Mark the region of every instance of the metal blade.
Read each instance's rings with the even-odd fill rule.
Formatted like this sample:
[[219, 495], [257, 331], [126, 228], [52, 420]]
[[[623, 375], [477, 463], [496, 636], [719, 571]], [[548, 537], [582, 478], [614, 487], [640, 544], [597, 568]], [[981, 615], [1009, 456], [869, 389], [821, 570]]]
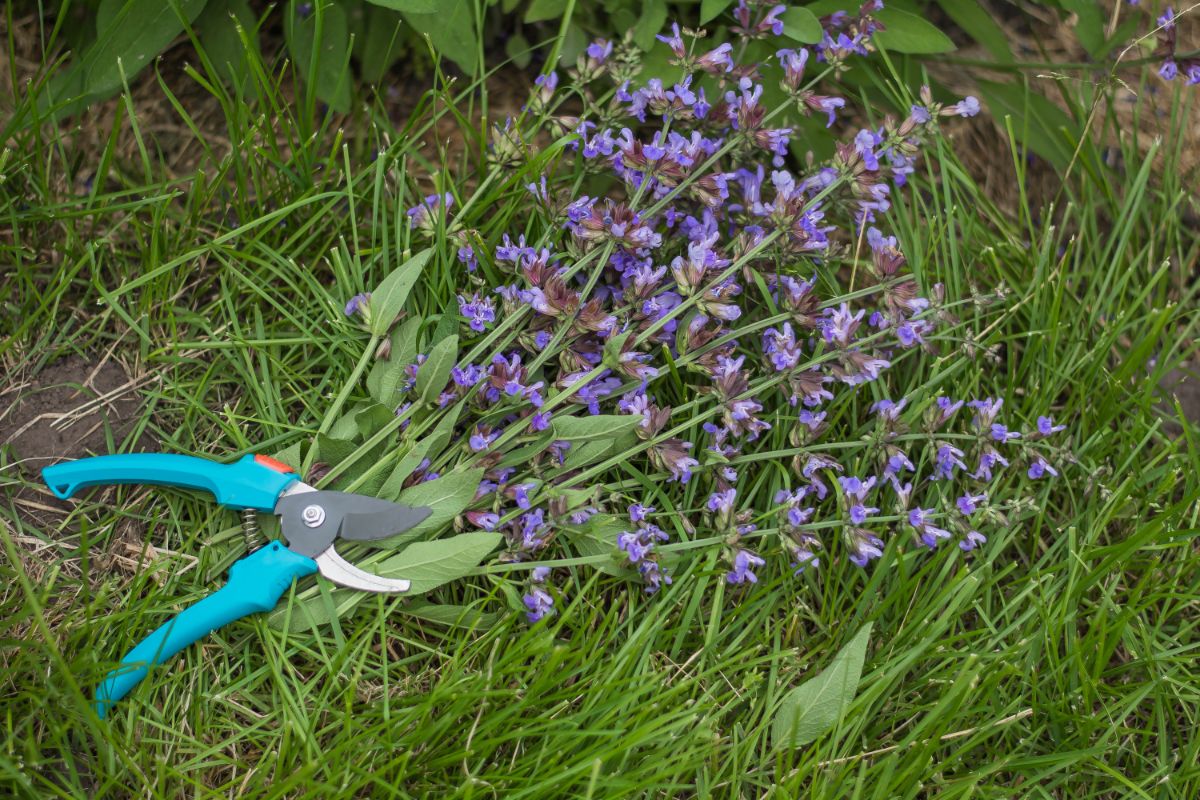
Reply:
[[427, 518], [433, 511], [427, 507], [410, 507], [381, 501], [377, 501], [387, 503], [388, 509], [372, 512], [366, 509], [359, 511], [357, 504], [354, 511], [344, 515], [339, 533], [342, 539], [367, 542], [384, 538], [409, 530]]
[[401, 579], [389, 579], [362, 570], [347, 562], [331, 546], [315, 558], [320, 574], [339, 585], [363, 591], [382, 593], [401, 593], [409, 590], [411, 584], [409, 580]]

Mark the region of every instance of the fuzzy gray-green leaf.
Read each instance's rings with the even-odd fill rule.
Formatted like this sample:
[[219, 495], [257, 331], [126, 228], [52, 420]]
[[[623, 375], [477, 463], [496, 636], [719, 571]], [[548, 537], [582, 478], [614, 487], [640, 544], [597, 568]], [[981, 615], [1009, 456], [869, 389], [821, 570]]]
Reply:
[[553, 434], [555, 439], [570, 441], [574, 443], [585, 441], [614, 440], [622, 435], [635, 429], [644, 419], [638, 415], [592, 415], [588, 416], [570, 416], [554, 417], [552, 421]]
[[414, 255], [384, 278], [371, 294], [369, 303], [371, 332], [381, 336], [387, 333], [395, 319], [403, 309], [410, 292], [420, 277], [425, 266], [432, 254], [432, 249], [426, 249]]
[[453, 335], [436, 342], [430, 351], [426, 361], [418, 368], [416, 380], [416, 389], [422, 401], [429, 404], [436, 404], [441, 391], [445, 388], [458, 357], [458, 337]]
[[772, 741], [776, 748], [794, 748], [810, 743], [835, 725], [856, 694], [872, 626], [869, 621], [836, 655], [830, 665], [816, 676], [796, 687], [785, 695], [776, 714], [772, 727]]

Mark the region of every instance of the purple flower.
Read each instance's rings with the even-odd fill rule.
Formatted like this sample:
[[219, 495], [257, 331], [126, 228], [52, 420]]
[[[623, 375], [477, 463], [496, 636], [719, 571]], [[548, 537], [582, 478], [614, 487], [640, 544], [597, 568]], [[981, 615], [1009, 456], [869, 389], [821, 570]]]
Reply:
[[807, 61], [809, 57], [808, 49], [800, 48], [799, 50], [781, 49], [775, 54], [784, 68], [784, 77], [783, 82], [786, 87], [794, 91], [798, 89], [802, 83]]
[[978, 467], [972, 477], [987, 481], [993, 480], [993, 468], [998, 464], [1004, 467], [1010, 466], [1008, 460], [993, 449], [989, 447], [984, 450], [980, 457]]
[[1157, 18], [1157, 23], [1163, 30], [1168, 31], [1174, 28], [1176, 16], [1172, 6], [1167, 6], [1164, 10], [1163, 14]]
[[469, 511], [466, 514], [467, 519], [474, 525], [485, 530], [490, 531], [494, 530], [499, 523], [500, 518], [499, 514], [492, 512]]
[[538, 488], [536, 483], [522, 483], [509, 487], [507, 493], [511, 495], [513, 499], [517, 504], [519, 508], [527, 510], [531, 507], [530, 493]]
[[619, 549], [625, 552], [631, 563], [637, 564], [650, 552], [652, 544], [644, 539], [638, 532], [625, 531], [618, 535], [617, 543]]
[[486, 330], [488, 325], [495, 321], [494, 301], [490, 298], [481, 299], [477, 292], [469, 300], [463, 295], [457, 295], [461, 315], [468, 319], [469, 328], [477, 332], [482, 332]]
[[611, 55], [613, 50], [613, 42], [602, 38], [596, 38], [586, 49], [586, 55], [592, 62], [592, 67], [598, 67], [604, 64]]
[[344, 312], [348, 318], [358, 313], [365, 317], [369, 309], [370, 293], [359, 293], [352, 297], [345, 305]]
[[473, 248], [469, 245], [465, 245], [458, 248], [457, 253], [457, 258], [459, 262], [466, 265], [468, 272], [474, 272], [478, 265], [476, 255]]
[[726, 575], [727, 582], [731, 584], [757, 583], [757, 577], [753, 570], [764, 565], [765, 561], [753, 552], [739, 548], [735, 552], [733, 558], [733, 567]]
[[917, 531], [922, 542], [929, 548], [935, 548], [940, 540], [951, 538], [951, 532], [933, 525], [928, 518], [934, 509], [927, 509], [915, 508], [909, 512], [908, 519], [910, 525]]
[[532, 624], [554, 614], [554, 603], [553, 598], [538, 586], [531, 586], [529, 591], [523, 598], [524, 604], [528, 610], [526, 614], [528, 622]]
[[669, 46], [676, 58], [684, 58], [686, 54], [685, 45], [682, 38], [680, 28], [677, 23], [672, 23], [670, 35], [660, 34], [656, 35], [656, 39], [665, 43]]
[[851, 551], [850, 560], [859, 567], [864, 567], [873, 559], [880, 558], [883, 554], [884, 543], [879, 537], [869, 531], [859, 528], [851, 528], [848, 534], [849, 544]]
[[907, 398], [902, 398], [898, 403], [894, 402], [889, 399], [883, 399], [872, 405], [871, 410], [876, 413], [883, 419], [893, 422], [897, 421], [900, 413], [907, 404]]
[[645, 592], [648, 594], [653, 594], [657, 592], [663, 584], [670, 585], [672, 581], [668, 574], [663, 570], [657, 561], [645, 560], [638, 565], [639, 572], [645, 585]]
[[637, 523], [642, 522], [646, 519], [648, 515], [653, 513], [657, 510], [652, 506], [646, 506], [639, 503], [635, 503], [629, 506], [628, 511], [629, 516], [632, 522]]
[[1178, 75], [1178, 65], [1176, 61], [1172, 59], [1166, 59], [1161, 65], [1158, 71], [1159, 75], [1164, 79], [1168, 81], [1174, 80]]
[[966, 464], [962, 461], [963, 451], [947, 443], [943, 443], [937, 448], [934, 471], [931, 480], [946, 479], [952, 479], [956, 469], [966, 469]]
[[991, 424], [991, 438], [996, 441], [1003, 443], [1016, 439], [1021, 438], [1021, 434], [1017, 432], [1010, 432], [1004, 424], [996, 423]]
[[1039, 479], [1048, 474], [1052, 476], [1059, 476], [1057, 470], [1044, 459], [1040, 456], [1036, 456], [1028, 468], [1027, 474], [1030, 479]]
[[987, 500], [987, 494], [972, 495], [968, 493], [956, 499], [957, 509], [965, 516], [970, 516], [977, 510], [978, 504]]
[[964, 552], [968, 552], [983, 544], [987, 541], [986, 537], [982, 534], [974, 530], [970, 530], [963, 539], [959, 541], [958, 545]]
[[977, 115], [981, 109], [980, 103], [976, 97], [972, 96], [967, 96], [963, 100], [946, 110], [963, 117], [969, 117]]
[[876, 484], [876, 478], [873, 476], [864, 481], [856, 476], [838, 478], [840, 484], [847, 501], [850, 522], [854, 525], [861, 525], [871, 514], [879, 513], [879, 508], [866, 506], [866, 496]]
[[434, 233], [436, 225], [433, 212], [441, 208], [448, 212], [454, 203], [454, 198], [449, 192], [441, 195], [437, 194], [429, 195], [419, 204], [408, 209], [406, 213], [413, 227], [428, 234]]
[[936, 399], [936, 404], [938, 411], [938, 415], [935, 421], [935, 428], [940, 427], [950, 420], [965, 403], [963, 400], [953, 401], [949, 398], [944, 396], [938, 396]]
[[1037, 419], [1037, 433], [1042, 437], [1047, 437], [1055, 433], [1066, 429], [1066, 425], [1054, 425], [1052, 417], [1046, 416], [1039, 416]]
[[696, 61], [696, 66], [703, 71], [715, 74], [733, 71], [734, 64], [730, 54], [732, 50], [732, 43], [724, 43], [699, 57]]

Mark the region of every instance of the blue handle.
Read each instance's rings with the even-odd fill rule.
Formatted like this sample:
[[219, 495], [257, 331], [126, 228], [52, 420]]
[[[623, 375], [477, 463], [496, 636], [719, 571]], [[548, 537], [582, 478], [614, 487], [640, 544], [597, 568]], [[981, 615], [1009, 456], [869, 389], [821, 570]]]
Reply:
[[184, 610], [152, 633], [122, 658], [121, 665], [110, 673], [96, 691], [96, 711], [102, 719], [114, 703], [126, 695], [148, 672], [149, 666], [162, 663], [189, 645], [228, 623], [253, 613], [270, 611], [296, 578], [311, 574], [319, 570], [316, 561], [293, 552], [278, 542], [274, 542], [232, 564], [228, 583], [218, 591]]
[[66, 499], [82, 488], [99, 485], [140, 483], [200, 489], [211, 493], [219, 504], [236, 509], [254, 509], [267, 512], [273, 511], [279, 494], [298, 478], [293, 472], [283, 472], [288, 466], [262, 456], [248, 455], [231, 464], [223, 464], [196, 457], [175, 454], [142, 453], [91, 457], [63, 463], [44, 468], [41, 473], [48, 486], [58, 498]]

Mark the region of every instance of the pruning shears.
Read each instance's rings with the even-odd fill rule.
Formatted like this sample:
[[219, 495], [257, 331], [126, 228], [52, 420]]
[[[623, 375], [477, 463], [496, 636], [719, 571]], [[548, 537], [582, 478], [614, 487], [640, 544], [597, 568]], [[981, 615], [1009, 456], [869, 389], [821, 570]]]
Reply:
[[[408, 580], [386, 578], [361, 570], [340, 557], [333, 546], [337, 538], [359, 542], [375, 541], [411, 529], [431, 514], [430, 508], [402, 506], [388, 501], [351, 493], [319, 490], [301, 481], [291, 466], [265, 455], [248, 455], [229, 465], [185, 455], [151, 453], [89, 457], [44, 468], [41, 474], [54, 495], [65, 500], [84, 487], [114, 484], [152, 484], [202, 490], [211, 493], [219, 505], [242, 511], [242, 524], [251, 553], [233, 564], [226, 585], [174, 616], [129, 651], [96, 690], [95, 708], [101, 718], [147, 674], [150, 666], [159, 664], [220, 627], [248, 615], [271, 610], [296, 579], [317, 572], [340, 586], [371, 592], [402, 593], [411, 588]], [[264, 539], [255, 512], [272, 513], [280, 517], [283, 542]]]

